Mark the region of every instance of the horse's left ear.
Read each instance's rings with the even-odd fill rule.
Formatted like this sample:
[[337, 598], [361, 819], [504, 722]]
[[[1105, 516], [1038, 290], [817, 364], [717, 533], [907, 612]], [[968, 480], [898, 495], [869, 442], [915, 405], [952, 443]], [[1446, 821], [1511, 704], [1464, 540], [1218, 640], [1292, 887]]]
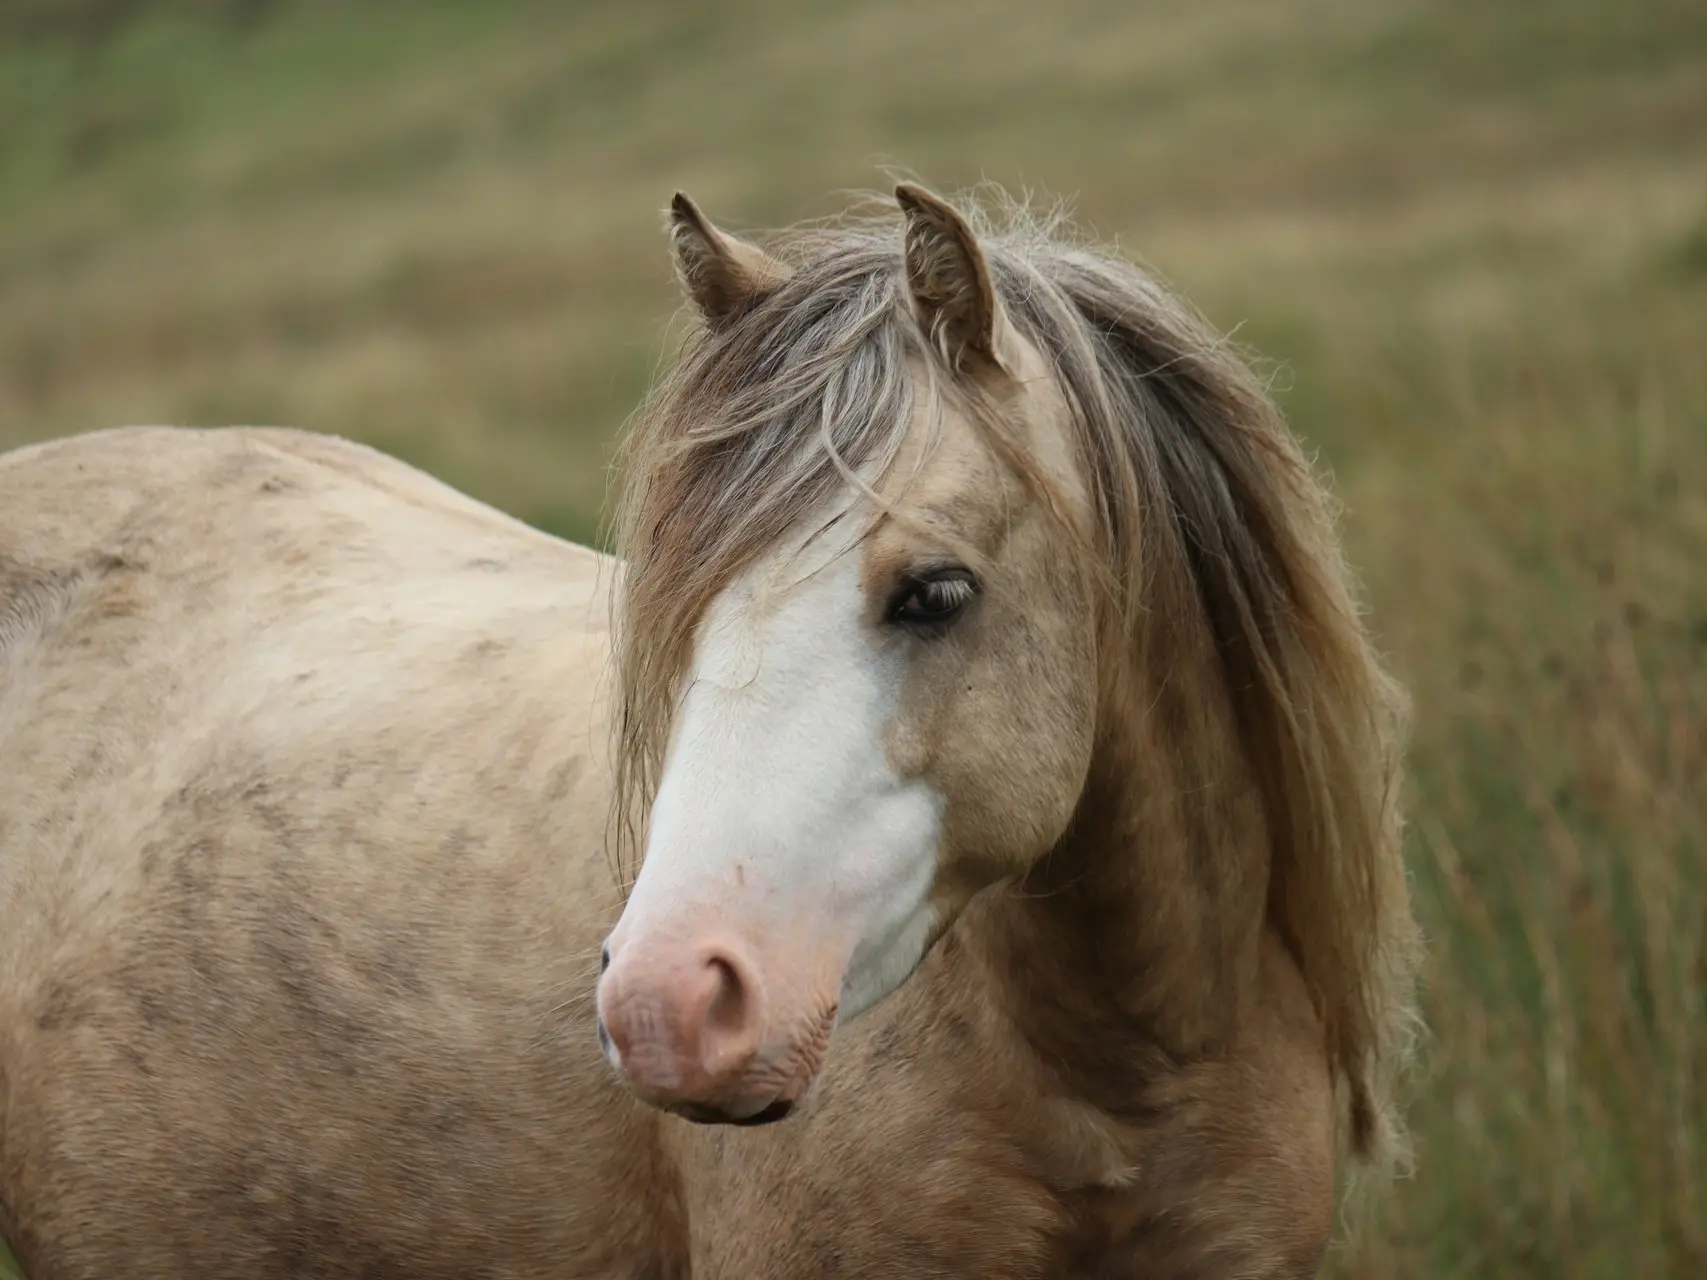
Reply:
[[904, 216], [904, 263], [913, 310], [923, 328], [954, 368], [965, 367], [969, 361], [1001, 367], [999, 349], [1005, 322], [985, 257], [970, 226], [956, 210], [932, 193], [913, 183], [899, 184], [894, 192]]

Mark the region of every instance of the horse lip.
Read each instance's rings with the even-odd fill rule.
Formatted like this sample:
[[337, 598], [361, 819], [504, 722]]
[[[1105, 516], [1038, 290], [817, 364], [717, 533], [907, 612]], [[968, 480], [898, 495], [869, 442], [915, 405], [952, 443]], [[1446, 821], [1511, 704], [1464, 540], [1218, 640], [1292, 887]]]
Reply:
[[752, 1127], [768, 1125], [782, 1120], [791, 1115], [795, 1108], [795, 1103], [791, 1100], [778, 1098], [758, 1113], [733, 1123], [743, 1127]]
[[667, 1105], [664, 1109], [684, 1120], [701, 1125], [721, 1125], [739, 1127], [757, 1127], [771, 1124], [787, 1118], [794, 1111], [795, 1103], [791, 1100], [779, 1098], [757, 1112], [745, 1117], [738, 1118], [711, 1106], [697, 1103], [674, 1103]]

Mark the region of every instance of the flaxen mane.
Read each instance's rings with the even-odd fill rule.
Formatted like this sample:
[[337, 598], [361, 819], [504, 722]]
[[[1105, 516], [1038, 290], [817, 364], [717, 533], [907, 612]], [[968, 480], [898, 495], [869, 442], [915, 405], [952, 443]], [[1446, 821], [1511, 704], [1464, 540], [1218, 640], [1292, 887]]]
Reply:
[[[1300, 966], [1326, 1030], [1328, 1055], [1345, 1097], [1344, 1135], [1353, 1154], [1370, 1160], [1398, 1146], [1390, 1102], [1393, 1074], [1406, 1056], [1416, 946], [1400, 859], [1396, 785], [1404, 706], [1399, 692], [1383, 673], [1363, 631], [1335, 539], [1331, 502], [1258, 379], [1206, 322], [1135, 267], [1064, 241], [1053, 224], [1010, 210], [999, 227], [980, 225], [981, 243], [1008, 319], [1048, 358], [1070, 406], [1077, 451], [1095, 506], [1095, 528], [1086, 531], [1112, 585], [1100, 623], [1105, 644], [1156, 671], [1185, 646], [1213, 645], [1268, 820], [1266, 914]], [[910, 419], [916, 372], [935, 393], [953, 394], [954, 381], [906, 305], [900, 222], [893, 215], [799, 231], [766, 248], [794, 272], [714, 331], [699, 334], [655, 392], [630, 437], [617, 540], [628, 565], [619, 629], [618, 814], [642, 814], [657, 781], [675, 697], [697, 621], [717, 592], [852, 475], [878, 476], [894, 462]], [[993, 414], [981, 415], [995, 443], [1010, 447]]]

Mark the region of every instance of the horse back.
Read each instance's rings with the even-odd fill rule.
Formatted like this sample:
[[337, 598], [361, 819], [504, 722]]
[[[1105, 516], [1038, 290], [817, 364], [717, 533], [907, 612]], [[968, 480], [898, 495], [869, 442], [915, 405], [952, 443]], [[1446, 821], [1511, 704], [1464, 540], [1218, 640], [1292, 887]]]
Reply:
[[[551, 675], [571, 706], [590, 719], [596, 671], [604, 659], [610, 560], [538, 533], [391, 458], [347, 441], [286, 430], [131, 428], [73, 437], [0, 455], [0, 851], [0, 911], [19, 888], [16, 846], [27, 840], [36, 856], [70, 830], [88, 834], [87, 804], [129, 786], [123, 807], [134, 812], [137, 794], [186, 772], [227, 771], [234, 750], [296, 750], [307, 733], [374, 751], [443, 736], [431, 727], [474, 713], [468, 689]], [[562, 642], [568, 672], [539, 672], [545, 633]]]

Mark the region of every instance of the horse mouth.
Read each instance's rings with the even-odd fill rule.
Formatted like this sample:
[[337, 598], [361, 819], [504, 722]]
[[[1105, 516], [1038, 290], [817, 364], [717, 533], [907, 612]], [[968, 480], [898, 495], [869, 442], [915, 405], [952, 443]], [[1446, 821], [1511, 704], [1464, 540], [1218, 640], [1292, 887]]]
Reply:
[[744, 1117], [738, 1117], [718, 1108], [700, 1103], [682, 1102], [666, 1104], [663, 1109], [681, 1118], [700, 1125], [724, 1125], [740, 1127], [756, 1127], [772, 1124], [787, 1118], [794, 1111], [795, 1103], [791, 1100], [779, 1098], [760, 1110]]

